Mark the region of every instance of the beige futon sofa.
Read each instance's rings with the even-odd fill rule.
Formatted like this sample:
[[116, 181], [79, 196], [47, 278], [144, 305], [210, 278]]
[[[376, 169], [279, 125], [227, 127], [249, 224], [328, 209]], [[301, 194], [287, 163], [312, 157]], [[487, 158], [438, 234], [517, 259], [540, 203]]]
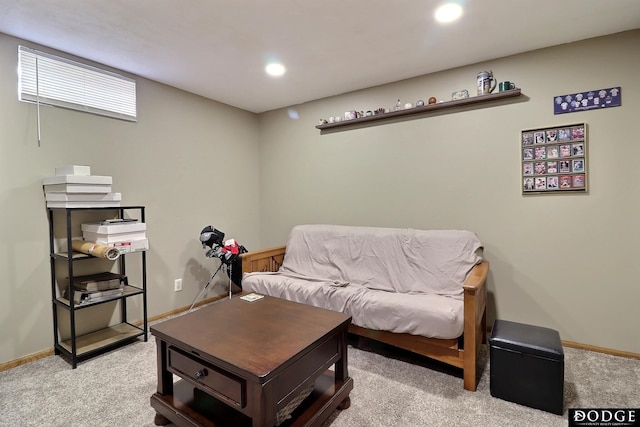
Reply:
[[242, 287], [244, 292], [254, 292], [342, 312], [353, 316], [349, 332], [409, 350], [463, 369], [464, 388], [475, 392], [477, 385], [477, 364], [480, 345], [486, 341], [486, 281], [488, 262], [483, 259], [483, 246], [474, 233], [461, 230], [422, 230], [329, 225], [301, 225], [293, 228], [285, 246], [241, 254], [243, 270]]

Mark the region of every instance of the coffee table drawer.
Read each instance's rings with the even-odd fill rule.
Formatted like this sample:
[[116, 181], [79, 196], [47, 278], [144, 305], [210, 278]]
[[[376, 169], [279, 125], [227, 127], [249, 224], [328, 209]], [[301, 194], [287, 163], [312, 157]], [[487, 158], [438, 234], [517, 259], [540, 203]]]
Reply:
[[168, 370], [196, 384], [206, 392], [215, 396], [221, 396], [241, 407], [246, 405], [245, 381], [225, 372], [194, 356], [173, 347], [169, 347], [168, 352]]

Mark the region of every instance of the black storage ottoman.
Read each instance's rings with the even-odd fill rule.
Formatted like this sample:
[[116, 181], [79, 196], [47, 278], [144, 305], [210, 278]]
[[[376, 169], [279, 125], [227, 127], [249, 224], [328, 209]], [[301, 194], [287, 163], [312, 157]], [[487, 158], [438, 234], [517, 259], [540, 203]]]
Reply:
[[563, 414], [564, 373], [564, 355], [559, 333], [552, 329], [497, 319], [494, 323], [489, 341], [490, 349], [490, 391], [492, 396], [534, 408], [557, 414]]

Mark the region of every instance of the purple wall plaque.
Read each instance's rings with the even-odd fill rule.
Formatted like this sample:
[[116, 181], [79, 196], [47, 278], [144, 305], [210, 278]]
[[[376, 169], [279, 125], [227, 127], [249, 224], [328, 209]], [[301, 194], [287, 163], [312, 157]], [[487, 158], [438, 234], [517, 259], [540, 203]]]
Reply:
[[621, 105], [621, 87], [614, 87], [612, 88], [602, 89], [557, 96], [554, 97], [554, 115], [567, 113], [612, 107], [616, 107]]

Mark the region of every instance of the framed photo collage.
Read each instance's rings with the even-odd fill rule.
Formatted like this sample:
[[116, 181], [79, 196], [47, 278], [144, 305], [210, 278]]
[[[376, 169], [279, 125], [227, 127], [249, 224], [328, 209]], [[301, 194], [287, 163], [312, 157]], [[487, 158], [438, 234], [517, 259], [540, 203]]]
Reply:
[[587, 127], [585, 122], [576, 124], [524, 130], [521, 133], [521, 150], [522, 194], [558, 193], [567, 192], [587, 192]]

